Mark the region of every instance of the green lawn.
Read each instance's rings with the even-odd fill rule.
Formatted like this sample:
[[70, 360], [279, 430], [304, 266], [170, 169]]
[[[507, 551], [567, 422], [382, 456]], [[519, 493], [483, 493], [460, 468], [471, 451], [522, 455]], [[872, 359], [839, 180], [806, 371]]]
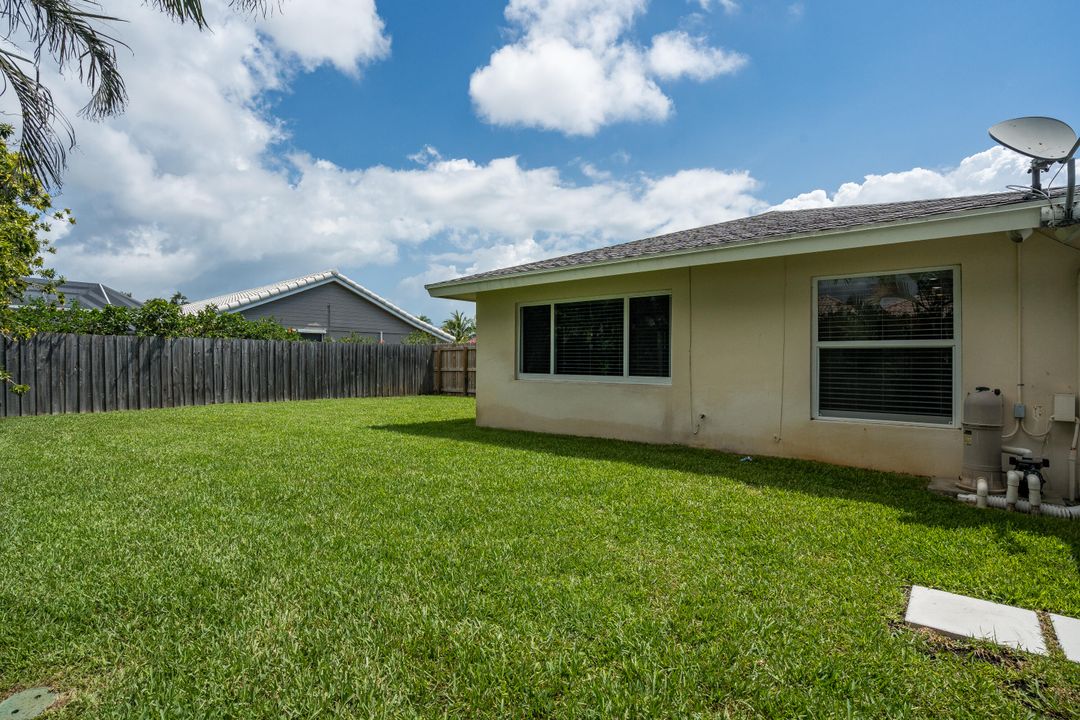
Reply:
[[478, 429], [468, 400], [434, 397], [300, 402], [7, 420], [0, 422], [0, 697], [21, 686], [52, 683], [69, 701], [53, 717], [129, 718], [539, 717], [1080, 717], [1080, 665], [939, 639], [913, 632], [901, 623], [907, 585], [918, 584], [1080, 617], [1080, 523], [978, 510], [926, 493], [922, 479], [765, 458], [750, 463], [709, 451]]

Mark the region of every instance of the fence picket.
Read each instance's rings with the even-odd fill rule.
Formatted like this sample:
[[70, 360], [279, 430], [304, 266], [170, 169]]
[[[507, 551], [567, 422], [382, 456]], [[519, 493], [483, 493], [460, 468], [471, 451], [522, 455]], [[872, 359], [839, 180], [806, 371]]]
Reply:
[[161, 364], [161, 345], [162, 339], [158, 338], [150, 338], [148, 342], [147, 354], [148, 356], [146, 368], [149, 376], [149, 380], [148, 384], [150, 393], [149, 398], [149, 406], [152, 408], [162, 408], [161, 372], [160, 368]]
[[[18, 342], [0, 338], [0, 364], [12, 374], [14, 382], [30, 385], [30, 392], [20, 396], [0, 387], [0, 417], [139, 409], [225, 403], [426, 394], [442, 384], [447, 391], [473, 390], [474, 364], [467, 348], [241, 340], [43, 334]], [[439, 354], [460, 350], [462, 359], [450, 366]], [[462, 375], [458, 383], [447, 383], [450, 373]]]

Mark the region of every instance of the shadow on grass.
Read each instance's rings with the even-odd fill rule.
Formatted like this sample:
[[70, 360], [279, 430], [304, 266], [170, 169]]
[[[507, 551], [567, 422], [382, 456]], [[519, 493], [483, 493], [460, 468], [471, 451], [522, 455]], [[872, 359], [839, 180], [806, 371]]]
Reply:
[[640, 467], [725, 477], [749, 486], [778, 488], [830, 499], [878, 503], [903, 511], [901, 521], [946, 529], [958, 529], [987, 526], [993, 529], [1004, 552], [1025, 552], [1012, 535], [1016, 529], [1059, 539], [1071, 549], [1073, 561], [1080, 573], [1080, 523], [1062, 519], [977, 509], [928, 491], [926, 478], [777, 457], [755, 456], [753, 462], [740, 462], [740, 456], [712, 450], [675, 445], [654, 445], [624, 441], [477, 427], [471, 418], [374, 426], [373, 429], [420, 437], [446, 439], [571, 458], [632, 464]]

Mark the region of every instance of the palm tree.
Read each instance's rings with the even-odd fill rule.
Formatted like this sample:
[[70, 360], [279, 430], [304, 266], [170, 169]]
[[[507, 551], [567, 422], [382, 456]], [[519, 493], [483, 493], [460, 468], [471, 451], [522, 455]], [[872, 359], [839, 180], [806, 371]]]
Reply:
[[476, 323], [474, 319], [465, 315], [459, 310], [455, 310], [448, 319], [443, 322], [441, 329], [453, 336], [453, 342], [459, 344], [468, 342], [476, 333]]
[[[75, 68], [79, 78], [91, 91], [90, 100], [79, 114], [95, 120], [123, 113], [127, 100], [125, 86], [116, 61], [116, 48], [121, 42], [102, 31], [102, 24], [121, 20], [94, 11], [100, 6], [93, 0], [0, 0], [0, 25], [6, 24], [2, 36], [10, 43], [25, 39], [18, 52], [0, 47], [0, 96], [9, 90], [14, 93], [20, 109], [21, 137], [18, 149], [25, 169], [45, 186], [60, 187], [68, 151], [75, 147], [75, 137], [71, 124], [54, 102], [50, 91], [40, 80], [39, 68], [42, 57], [51, 57], [61, 72]], [[207, 27], [201, 0], [147, 0], [149, 4], [181, 23], [194, 23], [200, 30]], [[266, 0], [230, 0], [230, 7], [241, 12], [266, 12]]]

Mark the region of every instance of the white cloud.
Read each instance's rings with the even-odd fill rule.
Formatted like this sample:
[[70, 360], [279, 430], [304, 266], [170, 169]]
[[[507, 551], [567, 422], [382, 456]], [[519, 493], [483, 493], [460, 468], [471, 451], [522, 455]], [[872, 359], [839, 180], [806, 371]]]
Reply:
[[515, 41], [494, 51], [487, 65], [475, 71], [470, 80], [470, 95], [481, 117], [492, 124], [529, 126], [559, 131], [572, 135], [593, 135], [604, 125], [621, 121], [665, 119], [671, 113], [672, 101], [655, 82], [684, 76], [702, 80], [737, 71], [747, 60], [740, 54], [708, 46], [704, 39], [677, 32], [656, 34], [649, 49], [643, 48], [625, 37], [637, 17], [645, 10], [646, 0], [511, 0], [504, 13], [519, 35]]
[[489, 65], [473, 74], [469, 89], [483, 118], [490, 123], [504, 125], [525, 125], [564, 132], [573, 135], [592, 135], [603, 125], [620, 120], [662, 120], [668, 116], [672, 104], [655, 83], [644, 75], [641, 58], [632, 53], [612, 52], [623, 57], [609, 61], [585, 48], [576, 47], [561, 37], [531, 41], [525, 45], [507, 45], [492, 55]]
[[582, 161], [580, 164], [581, 173], [587, 178], [594, 181], [609, 181], [613, 178], [613, 174], [609, 171], [600, 169], [592, 163]]
[[703, 38], [691, 36], [681, 31], [671, 31], [654, 36], [648, 55], [648, 64], [653, 73], [661, 79], [674, 79], [685, 76], [701, 81], [709, 79], [721, 74], [729, 74], [735, 72], [747, 63], [747, 59], [744, 55], [717, 48], [709, 47]]
[[1023, 185], [1029, 182], [1026, 173], [1028, 162], [1023, 157], [996, 145], [988, 150], [964, 158], [957, 167], [943, 170], [931, 170], [920, 168], [878, 175], [866, 175], [862, 183], [850, 182], [844, 183], [831, 195], [824, 190], [818, 189], [798, 195], [770, 208], [776, 210], [793, 210], [820, 207], [901, 201], [988, 193], [1004, 191], [1007, 185], [1014, 184]]
[[[740, 6], [737, 0], [715, 0], [715, 4], [722, 8], [725, 13], [730, 14], [736, 13], [740, 10]], [[696, 0], [702, 9], [707, 11], [711, 9], [714, 4], [714, 0]]]
[[[112, 12], [130, 19], [132, 56], [120, 55], [132, 99], [128, 113], [102, 123], [74, 119], [80, 145], [71, 162], [61, 202], [74, 209], [79, 224], [57, 240], [56, 268], [69, 277], [100, 280], [144, 298], [182, 288], [191, 297], [205, 296], [336, 265], [365, 281], [385, 282], [386, 272], [371, 269], [409, 263], [451, 265], [502, 262], [583, 248], [760, 209], [765, 204], [751, 196], [755, 182], [744, 174], [705, 169], [669, 176], [616, 179], [593, 168], [593, 178], [578, 186], [554, 167], [527, 168], [514, 156], [481, 161], [447, 157], [428, 145], [412, 156], [414, 167], [348, 169], [303, 153], [279, 154], [285, 130], [260, 101], [265, 90], [285, 88], [297, 70], [297, 61], [254, 21], [211, 7], [214, 32], [205, 34], [176, 24], [133, 0]], [[72, 114], [85, 100], [85, 89], [72, 79], [51, 78], [58, 102]], [[331, 48], [323, 60], [338, 65], [343, 57]], [[318, 62], [313, 54], [301, 62]]]
[[357, 75], [363, 64], [388, 56], [390, 49], [390, 40], [384, 31], [384, 25], [377, 12], [374, 0], [287, 0], [258, 27], [270, 36], [277, 47], [298, 57], [308, 70], [327, 62], [346, 74]]

